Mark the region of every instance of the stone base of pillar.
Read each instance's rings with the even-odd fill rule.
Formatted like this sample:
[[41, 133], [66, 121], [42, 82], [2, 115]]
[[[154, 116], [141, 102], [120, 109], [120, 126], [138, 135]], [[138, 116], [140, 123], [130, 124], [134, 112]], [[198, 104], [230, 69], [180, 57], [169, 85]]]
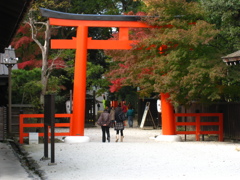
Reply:
[[87, 136], [68, 136], [64, 139], [64, 143], [81, 143], [90, 142], [90, 138]]
[[159, 135], [154, 138], [155, 141], [166, 142], [181, 142], [182, 140], [182, 138], [180, 136], [176, 135]]

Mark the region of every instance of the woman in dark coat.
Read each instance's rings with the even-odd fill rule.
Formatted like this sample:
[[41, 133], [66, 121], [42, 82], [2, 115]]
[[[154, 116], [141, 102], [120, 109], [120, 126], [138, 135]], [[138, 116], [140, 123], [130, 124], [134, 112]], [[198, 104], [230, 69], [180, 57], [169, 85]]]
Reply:
[[105, 132], [107, 135], [107, 139], [109, 143], [110, 141], [110, 133], [109, 131], [111, 119], [110, 120], [110, 115], [107, 109], [106, 108], [100, 116], [97, 122], [98, 125], [101, 126], [102, 132], [102, 142], [105, 142], [106, 140]]
[[[117, 143], [119, 139], [119, 137], [121, 142], [123, 142], [123, 137], [124, 139], [123, 133], [124, 127], [124, 123], [122, 119], [120, 119], [119, 114], [123, 114], [123, 112], [120, 103], [117, 108], [116, 106], [115, 113], [115, 117], [116, 123], [114, 128], [116, 131], [116, 141]], [[121, 136], [120, 138], [119, 136], [119, 130], [121, 134]]]

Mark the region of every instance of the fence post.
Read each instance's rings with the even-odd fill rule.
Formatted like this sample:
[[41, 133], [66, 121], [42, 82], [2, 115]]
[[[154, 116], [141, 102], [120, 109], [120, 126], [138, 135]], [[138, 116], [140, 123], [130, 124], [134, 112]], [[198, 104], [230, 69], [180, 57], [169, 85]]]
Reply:
[[73, 124], [73, 115], [71, 113], [70, 118], [70, 126], [69, 129], [70, 127], [69, 131], [71, 135], [72, 134]]
[[19, 143], [22, 144], [23, 144], [23, 135], [24, 131], [23, 126], [23, 114], [19, 114], [21, 115], [18, 117], [20, 117], [19, 124]]
[[223, 114], [220, 114], [219, 119], [219, 129], [220, 133], [219, 136], [219, 141], [223, 141]]
[[199, 141], [200, 141], [200, 115], [198, 112], [196, 115], [196, 140]]

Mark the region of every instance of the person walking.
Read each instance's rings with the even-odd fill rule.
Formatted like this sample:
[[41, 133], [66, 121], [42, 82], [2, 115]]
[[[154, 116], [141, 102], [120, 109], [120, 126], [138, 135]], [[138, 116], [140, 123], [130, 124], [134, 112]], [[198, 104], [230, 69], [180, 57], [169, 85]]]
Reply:
[[98, 112], [100, 109], [100, 105], [101, 104], [97, 103]]
[[112, 105], [112, 107], [110, 111], [110, 117], [111, 123], [111, 127], [114, 127], [115, 125], [115, 109]]
[[107, 134], [107, 139], [109, 143], [110, 141], [110, 135], [109, 128], [110, 128], [109, 126], [111, 121], [110, 119], [110, 115], [107, 109], [104, 109], [103, 114], [102, 112], [97, 122], [98, 125], [101, 126], [102, 132], [102, 142], [106, 142], [106, 136]]
[[[124, 124], [123, 120], [124, 121], [121, 117], [122, 115], [125, 116], [123, 110], [122, 112], [121, 104], [119, 104], [118, 107], [115, 108], [115, 119], [116, 121], [114, 129], [116, 130], [116, 141], [114, 142], [118, 142], [119, 138], [120, 138], [120, 141], [123, 142], [123, 137], [124, 139], [123, 132], [124, 128]], [[119, 131], [121, 135], [121, 137], [119, 136]]]
[[130, 105], [128, 109], [127, 114], [128, 123], [129, 127], [133, 127], [133, 119], [135, 114], [134, 110], [131, 105]]
[[122, 106], [122, 110], [126, 115], [128, 108], [125, 102], [123, 102]]

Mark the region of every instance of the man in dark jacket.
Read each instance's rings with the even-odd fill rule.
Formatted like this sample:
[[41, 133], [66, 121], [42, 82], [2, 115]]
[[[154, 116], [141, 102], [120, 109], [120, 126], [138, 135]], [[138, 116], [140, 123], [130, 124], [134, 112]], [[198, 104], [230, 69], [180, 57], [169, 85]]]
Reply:
[[101, 126], [102, 132], [102, 142], [106, 142], [106, 138], [105, 133], [107, 134], [107, 139], [109, 143], [110, 141], [110, 135], [109, 128], [110, 128], [109, 126], [111, 121], [110, 116], [110, 115], [107, 109], [106, 108], [100, 116], [97, 122], [98, 125]]

